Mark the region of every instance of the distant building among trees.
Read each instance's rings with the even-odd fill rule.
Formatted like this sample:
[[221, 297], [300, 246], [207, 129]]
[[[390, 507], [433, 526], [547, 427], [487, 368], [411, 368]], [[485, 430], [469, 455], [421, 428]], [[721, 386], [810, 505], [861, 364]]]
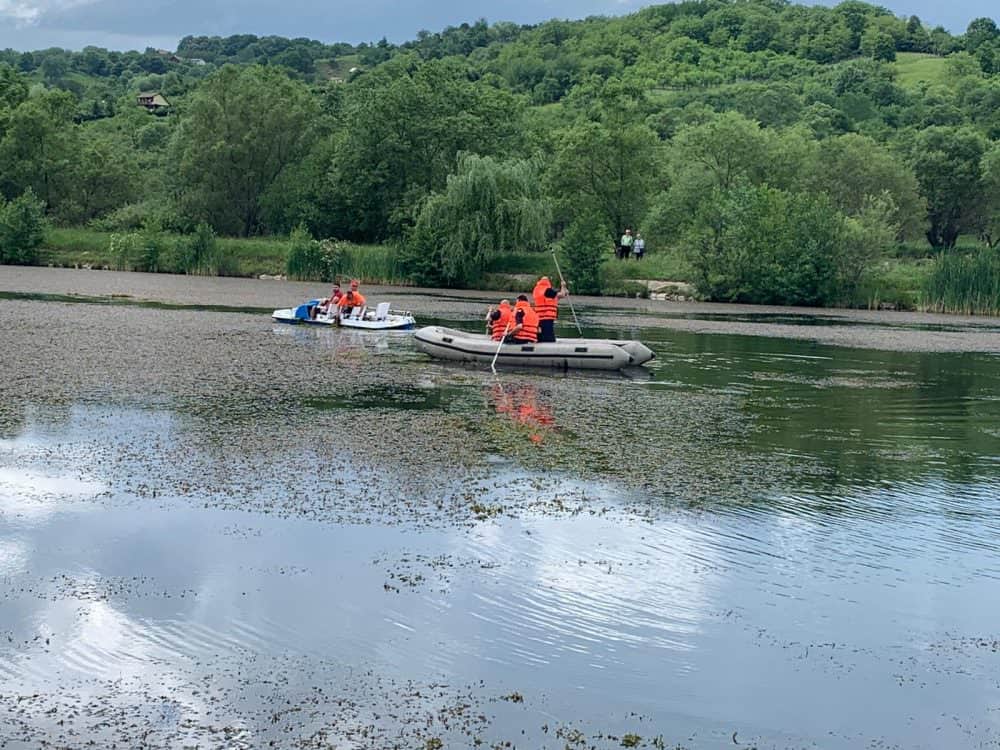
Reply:
[[164, 96], [158, 92], [140, 92], [137, 96], [137, 105], [144, 107], [149, 111], [155, 113], [163, 113], [170, 105]]

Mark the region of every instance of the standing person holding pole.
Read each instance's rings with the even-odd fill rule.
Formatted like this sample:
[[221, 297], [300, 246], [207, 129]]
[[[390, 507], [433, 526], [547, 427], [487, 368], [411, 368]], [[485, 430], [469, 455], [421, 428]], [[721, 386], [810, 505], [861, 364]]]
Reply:
[[555, 325], [558, 314], [558, 300], [569, 295], [564, 280], [559, 291], [554, 290], [548, 276], [542, 276], [533, 289], [534, 308], [539, 318], [539, 327], [538, 342], [556, 342]]
[[582, 331], [574, 308], [572, 302], [569, 298], [568, 288], [565, 280], [561, 272], [556, 254], [553, 250], [552, 255], [561, 283], [561, 288], [566, 290], [565, 298], [573, 316], [575, 324], [581, 337], [582, 337]]

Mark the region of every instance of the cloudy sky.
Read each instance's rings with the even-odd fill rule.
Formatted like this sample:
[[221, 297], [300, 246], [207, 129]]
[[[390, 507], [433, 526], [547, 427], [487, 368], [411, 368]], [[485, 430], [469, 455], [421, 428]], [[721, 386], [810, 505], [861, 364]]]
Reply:
[[[239, 33], [274, 34], [292, 37], [304, 36], [325, 41], [370, 42], [385, 36], [396, 43], [413, 38], [420, 28], [433, 31], [482, 17], [492, 22], [503, 20], [532, 23], [551, 18], [580, 18], [590, 15], [626, 14], [650, 3], [643, 0], [507, 0], [503, 4], [493, 0], [35, 0], [0, 0], [0, 48], [35, 49], [57, 46], [78, 49], [90, 44], [114, 49], [175, 48], [177, 41], [186, 34], [225, 35]], [[963, 32], [970, 20], [980, 16], [1000, 17], [995, 0], [885, 0], [881, 3], [900, 15], [916, 14], [932, 25], [940, 24], [954, 32]], [[832, 5], [837, 0], [817, 0]]]

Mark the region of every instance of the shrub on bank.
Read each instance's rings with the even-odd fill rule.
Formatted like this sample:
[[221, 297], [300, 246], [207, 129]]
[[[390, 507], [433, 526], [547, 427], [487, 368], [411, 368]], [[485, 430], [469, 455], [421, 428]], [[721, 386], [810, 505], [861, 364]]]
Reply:
[[0, 263], [19, 264], [29, 265], [37, 262], [38, 250], [42, 243], [45, 232], [44, 203], [36, 197], [30, 187], [24, 194], [7, 203], [0, 195]]
[[316, 241], [304, 226], [300, 225], [290, 234], [286, 268], [287, 277], [299, 280], [331, 281], [344, 273], [346, 257], [345, 243], [330, 240]]
[[606, 278], [602, 272], [602, 263], [605, 259], [608, 242], [608, 229], [592, 216], [582, 216], [573, 221], [567, 228], [559, 244], [559, 253], [563, 259], [567, 277], [572, 280], [574, 291], [581, 294], [595, 294], [601, 292]]

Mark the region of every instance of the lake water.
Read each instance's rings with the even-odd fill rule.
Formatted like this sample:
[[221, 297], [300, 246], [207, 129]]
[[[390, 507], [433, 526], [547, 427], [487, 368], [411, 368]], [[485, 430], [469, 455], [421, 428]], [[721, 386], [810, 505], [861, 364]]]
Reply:
[[[484, 371], [432, 362], [415, 350], [409, 335], [276, 327], [265, 315], [14, 299], [0, 301], [2, 371], [0, 422], [0, 747], [110, 745], [253, 747], [425, 748], [503, 744], [524, 748], [645, 747], [724, 748], [1000, 748], [1000, 358], [989, 354], [883, 352], [774, 338], [681, 332], [634, 322], [628, 312], [579, 308], [589, 335], [638, 336], [658, 354], [646, 371], [620, 376]], [[438, 320], [473, 330], [479, 323], [441, 303]], [[824, 326], [826, 321], [796, 315], [792, 325]]]

